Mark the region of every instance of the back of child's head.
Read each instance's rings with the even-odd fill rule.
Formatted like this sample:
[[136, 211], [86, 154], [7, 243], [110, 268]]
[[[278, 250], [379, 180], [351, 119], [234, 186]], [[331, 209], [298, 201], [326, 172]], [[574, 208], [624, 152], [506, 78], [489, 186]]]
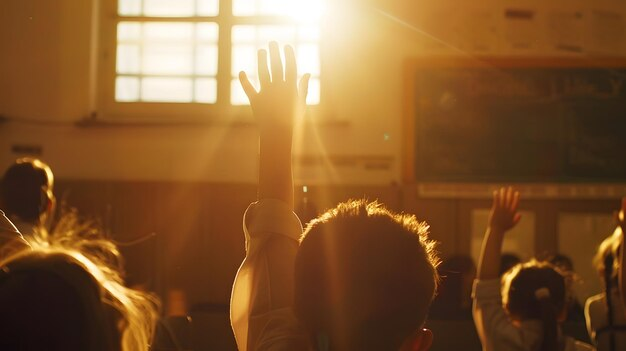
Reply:
[[566, 277], [556, 267], [549, 263], [532, 260], [526, 263], [519, 264], [507, 272], [503, 277], [502, 295], [504, 305], [512, 319], [517, 321], [540, 320], [543, 324], [543, 335], [540, 351], [550, 351], [559, 350], [558, 325], [563, 316], [569, 296], [567, 289]]
[[22, 158], [15, 161], [6, 171], [3, 176], [0, 187], [0, 197], [3, 209], [9, 216], [17, 216], [20, 220], [33, 223], [38, 221], [42, 213], [46, 211], [48, 203], [52, 197], [53, 175], [49, 166], [40, 160], [32, 158]]
[[[619, 261], [618, 259], [621, 248], [621, 230], [618, 226], [613, 233], [613, 234], [608, 237], [600, 244], [592, 261], [593, 265], [601, 278], [605, 281], [608, 277], [612, 286], [616, 287], [618, 282]], [[610, 267], [606, 265], [610, 263]]]
[[434, 251], [434, 242], [428, 239], [428, 226], [422, 222], [418, 222], [414, 216], [394, 214], [377, 203], [369, 203], [363, 199], [342, 203], [310, 222], [302, 237], [296, 260], [295, 275], [295, 309], [297, 316], [309, 332], [314, 343], [329, 343], [333, 349], [368, 350], [397, 350], [406, 338], [423, 325], [438, 282], [436, 267], [438, 260]]
[[41, 235], [37, 233], [27, 239], [30, 245], [14, 253], [0, 262], [0, 349], [39, 350], [148, 350], [155, 319], [157, 303], [150, 295], [127, 288], [123, 285], [117, 266], [119, 255], [114, 245], [87, 227], [79, 225], [72, 215], [61, 220], [54, 233]]

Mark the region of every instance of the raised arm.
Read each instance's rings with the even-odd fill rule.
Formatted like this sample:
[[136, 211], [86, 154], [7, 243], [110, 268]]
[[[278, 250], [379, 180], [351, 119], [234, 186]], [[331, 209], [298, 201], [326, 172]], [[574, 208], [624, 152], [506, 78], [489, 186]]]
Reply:
[[493, 201], [487, 229], [484, 238], [478, 265], [477, 279], [481, 280], [496, 279], [499, 277], [499, 271], [501, 256], [501, 251], [505, 232], [513, 228], [519, 221], [521, 217], [517, 211], [519, 199], [519, 192], [510, 187], [498, 189], [500, 190], [493, 193]]
[[307, 91], [309, 75], [305, 75], [300, 81], [298, 90], [297, 81], [297, 70], [294, 52], [291, 46], [285, 46], [285, 65], [284, 70], [277, 42], [271, 42], [269, 46], [271, 73], [268, 67], [266, 50], [258, 50], [258, 72], [260, 84], [260, 92], [256, 91], [250, 82], [245, 72], [240, 72], [239, 78], [243, 88], [250, 101], [254, 116], [258, 125], [260, 136], [260, 161], [258, 191], [258, 199], [275, 199], [283, 201], [293, 209], [293, 186], [291, 160], [292, 139], [294, 118], [303, 112]]
[[269, 68], [266, 50], [258, 50], [258, 71], [260, 83], [260, 91], [255, 90], [244, 71], [239, 76], [242, 86], [250, 102], [260, 135], [260, 156], [258, 194], [258, 201], [250, 205], [244, 216], [244, 230], [246, 237], [246, 256], [236, 276], [231, 297], [231, 322], [239, 350], [303, 349], [292, 345], [302, 339], [298, 334], [299, 327], [291, 310], [293, 302], [293, 273], [299, 238], [302, 233], [301, 223], [293, 211], [293, 187], [291, 162], [292, 137], [294, 120], [304, 109], [309, 76], [305, 75], [298, 86], [294, 51], [289, 45], [285, 49], [285, 65], [281, 61], [279, 47], [275, 41], [269, 44]]

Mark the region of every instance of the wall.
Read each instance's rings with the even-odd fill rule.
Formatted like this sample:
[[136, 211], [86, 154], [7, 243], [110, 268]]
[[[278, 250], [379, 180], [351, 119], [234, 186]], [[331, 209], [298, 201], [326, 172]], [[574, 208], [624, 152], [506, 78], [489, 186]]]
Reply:
[[[323, 119], [335, 122], [307, 124], [298, 154], [358, 157], [345, 164], [335, 160], [297, 167], [296, 178], [303, 183], [387, 184], [400, 181], [403, 103], [403, 63], [407, 58], [422, 55], [583, 55], [623, 55], [626, 51], [623, 17], [626, 13], [618, 0], [595, 1], [592, 5], [585, 1], [484, 1], [479, 4], [459, 4], [455, 1], [363, 1], [331, 2], [329, 19], [324, 23], [325, 39], [323, 46], [324, 96]], [[0, 5], [2, 19], [0, 29], [3, 52], [0, 59], [0, 114], [12, 118], [11, 122], [0, 125], [0, 163], [5, 164], [18, 155], [11, 151], [12, 145], [42, 146], [42, 157], [50, 162], [60, 178], [85, 179], [153, 180], [189, 180], [251, 182], [255, 181], [256, 137], [251, 124], [162, 127], [76, 128], [72, 123], [90, 114], [95, 109], [93, 85], [98, 87], [93, 65], [97, 45], [91, 28], [97, 28], [97, 0], [4, 0]], [[525, 20], [506, 18], [506, 9], [531, 11], [533, 17]], [[617, 8], [623, 18], [611, 27], [604, 10]], [[381, 155], [384, 160], [382, 167], [369, 167], [366, 159]]]

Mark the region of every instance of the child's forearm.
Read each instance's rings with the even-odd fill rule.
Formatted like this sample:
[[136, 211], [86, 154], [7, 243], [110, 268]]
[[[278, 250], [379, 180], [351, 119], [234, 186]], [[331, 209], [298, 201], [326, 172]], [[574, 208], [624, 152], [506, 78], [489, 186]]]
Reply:
[[280, 200], [286, 203], [289, 207], [293, 208], [293, 183], [291, 159], [292, 141], [291, 131], [285, 131], [280, 133], [261, 133], [260, 140], [260, 148], [258, 198], [263, 199], [271, 198]]
[[495, 230], [489, 227], [486, 232], [481, 251], [478, 267], [477, 278], [481, 280], [497, 279], [499, 275], [501, 256], [501, 251], [504, 238], [504, 232]]

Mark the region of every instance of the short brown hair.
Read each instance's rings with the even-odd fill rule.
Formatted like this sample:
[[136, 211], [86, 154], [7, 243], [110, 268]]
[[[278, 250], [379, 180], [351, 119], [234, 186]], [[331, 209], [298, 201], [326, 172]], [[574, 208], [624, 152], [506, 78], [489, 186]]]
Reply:
[[393, 213], [378, 203], [364, 200], [351, 200], [337, 206], [310, 222], [302, 236], [295, 267], [295, 311], [299, 319], [312, 335], [326, 334], [334, 348], [347, 349], [398, 349], [407, 337], [423, 325], [438, 282], [436, 267], [439, 261], [434, 250], [435, 242], [428, 238], [428, 225], [409, 215]]

